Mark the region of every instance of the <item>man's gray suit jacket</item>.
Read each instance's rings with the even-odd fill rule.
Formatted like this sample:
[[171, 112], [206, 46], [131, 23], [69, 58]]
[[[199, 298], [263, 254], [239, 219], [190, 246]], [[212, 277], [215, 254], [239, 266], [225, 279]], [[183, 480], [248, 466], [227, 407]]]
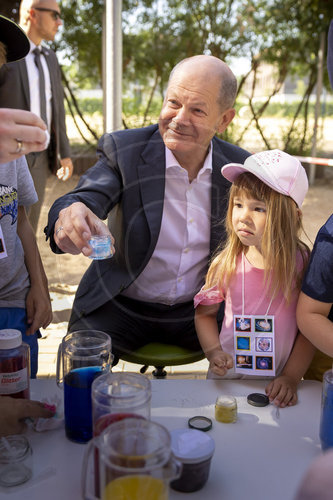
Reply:
[[[87, 206], [101, 219], [108, 219], [109, 228], [115, 239], [116, 254], [110, 259], [92, 262], [79, 284], [73, 307], [76, 316], [81, 317], [99, 307], [129, 286], [146, 266], [156, 246], [161, 224], [165, 189], [165, 147], [157, 125], [144, 128], [126, 130], [104, 135], [99, 142], [97, 163], [82, 176], [75, 190], [56, 200], [50, 210], [48, 224], [44, 231], [54, 252], [61, 253], [53, 240], [54, 226], [60, 210], [79, 200]], [[225, 234], [221, 223], [226, 211], [230, 184], [221, 174], [221, 167], [230, 162], [242, 163], [250, 155], [247, 151], [214, 137], [213, 142], [213, 161], [211, 203], [211, 233], [210, 250], [214, 252]]]
[[[49, 148], [49, 155], [50, 159], [49, 164], [51, 170], [55, 172], [57, 168], [57, 160], [59, 156], [62, 158], [70, 157], [70, 147], [66, 132], [64, 104], [64, 94], [62, 85], [60, 68], [55, 53], [51, 49], [43, 47], [43, 51], [48, 67], [51, 81], [52, 103], [51, 138]], [[4, 108], [21, 109], [30, 111], [30, 96], [28, 75], [25, 59], [3, 65], [0, 71], [0, 108]]]

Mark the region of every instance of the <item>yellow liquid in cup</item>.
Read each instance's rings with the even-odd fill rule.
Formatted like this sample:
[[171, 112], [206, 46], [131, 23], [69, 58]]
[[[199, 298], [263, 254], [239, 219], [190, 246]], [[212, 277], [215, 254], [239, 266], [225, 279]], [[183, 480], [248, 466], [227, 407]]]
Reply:
[[103, 500], [168, 500], [168, 489], [166, 484], [163, 480], [154, 478], [150, 476], [129, 475], [118, 478], [110, 482], [106, 487], [104, 491]]

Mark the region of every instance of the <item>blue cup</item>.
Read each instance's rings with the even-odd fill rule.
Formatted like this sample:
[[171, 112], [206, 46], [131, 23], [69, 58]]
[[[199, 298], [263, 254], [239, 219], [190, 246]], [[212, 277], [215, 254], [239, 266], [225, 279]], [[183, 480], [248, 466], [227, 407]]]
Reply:
[[92, 438], [92, 404], [91, 389], [93, 381], [100, 375], [110, 372], [112, 359], [111, 350], [111, 339], [109, 335], [103, 332], [92, 330], [83, 330], [69, 333], [65, 336], [59, 346], [57, 361], [57, 373], [56, 377], [58, 385], [64, 388], [64, 402], [65, 424], [66, 437], [75, 442], [84, 443], [88, 441]]
[[333, 447], [333, 370], [329, 370], [324, 373], [323, 380], [322, 393], [321, 412], [320, 431], [320, 435], [321, 445], [323, 450]]

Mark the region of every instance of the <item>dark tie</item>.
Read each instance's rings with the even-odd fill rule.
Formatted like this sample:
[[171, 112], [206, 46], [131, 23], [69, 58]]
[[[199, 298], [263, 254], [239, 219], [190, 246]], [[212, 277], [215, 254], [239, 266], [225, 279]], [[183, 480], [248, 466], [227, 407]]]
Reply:
[[36, 47], [33, 51], [34, 55], [35, 53], [34, 60], [39, 72], [39, 85], [40, 107], [40, 115], [44, 122], [47, 124], [46, 102], [45, 87], [45, 80], [44, 73], [40, 58], [40, 53], [41, 53], [40, 49]]

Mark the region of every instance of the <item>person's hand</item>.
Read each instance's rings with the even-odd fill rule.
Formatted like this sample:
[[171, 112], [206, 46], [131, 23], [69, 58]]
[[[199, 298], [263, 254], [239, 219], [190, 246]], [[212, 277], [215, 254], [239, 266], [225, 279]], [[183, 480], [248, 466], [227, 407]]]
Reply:
[[[82, 252], [83, 255], [88, 256], [93, 252], [89, 242], [92, 235], [103, 235], [111, 237], [112, 244], [114, 243], [114, 239], [109, 231], [107, 226], [87, 207], [82, 202], [76, 202], [68, 207], [60, 211], [58, 220], [56, 221], [54, 233], [54, 240], [58, 247], [64, 252], [76, 255]], [[112, 253], [116, 250], [112, 246]]]
[[209, 356], [209, 363], [210, 363], [209, 367], [211, 371], [215, 374], [220, 376], [224, 376], [227, 372], [227, 371], [233, 367], [233, 359], [231, 355], [219, 349], [220, 350], [214, 350]]
[[26, 309], [28, 328], [26, 332], [27, 335], [31, 335], [35, 333], [41, 327], [45, 329], [51, 323], [53, 316], [52, 311], [51, 302], [48, 290], [41, 289], [41, 287], [36, 285], [31, 285], [27, 295], [26, 302]]
[[30, 111], [2, 108], [0, 111], [0, 163], [5, 163], [18, 158], [26, 154], [33, 152], [39, 152], [44, 150], [47, 146], [49, 137], [47, 132], [47, 128], [42, 119]]
[[26, 425], [24, 421], [25, 418], [49, 418], [54, 416], [54, 412], [49, 409], [42, 403], [38, 401], [32, 401], [24, 399], [14, 398], [7, 396], [0, 396], [0, 437], [24, 432]]
[[62, 158], [60, 161], [61, 166], [62, 167], [57, 170], [56, 174], [59, 180], [66, 181], [72, 176], [74, 168], [73, 165], [71, 158]]
[[265, 391], [268, 397], [270, 402], [277, 406], [282, 408], [288, 406], [294, 406], [297, 402], [297, 384], [295, 380], [290, 377], [286, 375], [281, 375], [273, 380], [266, 386]]

